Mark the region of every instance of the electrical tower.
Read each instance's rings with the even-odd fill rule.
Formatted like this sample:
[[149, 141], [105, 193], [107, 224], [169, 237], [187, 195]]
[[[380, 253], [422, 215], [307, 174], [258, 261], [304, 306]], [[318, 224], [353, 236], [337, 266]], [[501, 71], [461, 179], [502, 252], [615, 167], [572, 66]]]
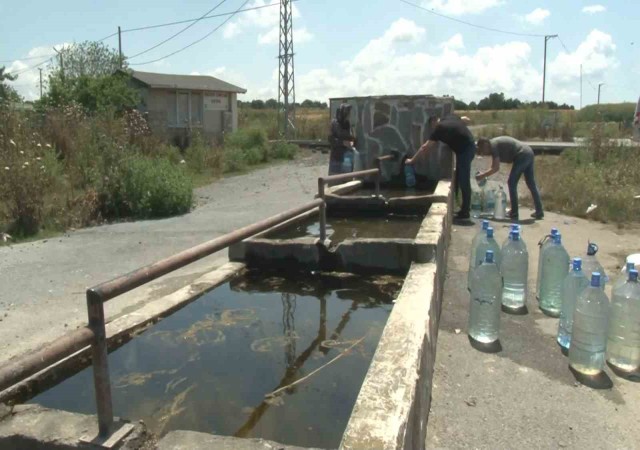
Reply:
[[293, 6], [291, 0], [281, 0], [280, 5], [279, 58], [279, 72], [278, 77], [279, 81], [278, 92], [278, 125], [281, 136], [288, 139], [294, 137], [296, 132], [295, 103], [295, 87], [294, 64], [293, 35]]

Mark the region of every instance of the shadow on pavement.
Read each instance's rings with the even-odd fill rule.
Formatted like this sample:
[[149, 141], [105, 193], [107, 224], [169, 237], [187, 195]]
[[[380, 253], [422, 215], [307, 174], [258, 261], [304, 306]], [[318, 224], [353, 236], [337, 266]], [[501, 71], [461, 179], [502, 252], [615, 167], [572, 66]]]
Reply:
[[640, 368], [630, 372], [625, 371], [621, 370], [615, 366], [607, 362], [607, 364], [611, 370], [615, 373], [615, 375], [626, 380], [637, 383], [640, 383]]
[[613, 387], [613, 383], [610, 377], [603, 371], [596, 375], [592, 376], [585, 375], [577, 371], [569, 365], [569, 369], [574, 376], [577, 381], [584, 385], [593, 389], [610, 389]]
[[477, 350], [484, 353], [498, 353], [502, 351], [502, 346], [499, 340], [497, 340], [491, 343], [482, 343], [474, 339], [470, 336], [467, 337], [472, 347]]

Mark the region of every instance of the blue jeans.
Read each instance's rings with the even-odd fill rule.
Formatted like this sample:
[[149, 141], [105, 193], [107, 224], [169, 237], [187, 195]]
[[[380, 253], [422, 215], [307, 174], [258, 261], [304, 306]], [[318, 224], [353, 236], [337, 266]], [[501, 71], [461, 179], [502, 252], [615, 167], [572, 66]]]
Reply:
[[543, 213], [543, 208], [540, 195], [535, 182], [534, 169], [534, 152], [529, 148], [523, 153], [518, 155], [514, 161], [508, 180], [508, 185], [510, 197], [512, 214], [518, 216], [518, 202], [517, 185], [522, 175], [524, 174], [526, 184], [531, 193], [534, 202], [536, 213]]
[[470, 210], [471, 192], [471, 184], [470, 180], [471, 176], [471, 163], [475, 156], [476, 150], [475, 143], [472, 143], [464, 150], [456, 155], [456, 167], [455, 190], [457, 196], [459, 189], [462, 193], [462, 204], [460, 210], [460, 214], [469, 214]]

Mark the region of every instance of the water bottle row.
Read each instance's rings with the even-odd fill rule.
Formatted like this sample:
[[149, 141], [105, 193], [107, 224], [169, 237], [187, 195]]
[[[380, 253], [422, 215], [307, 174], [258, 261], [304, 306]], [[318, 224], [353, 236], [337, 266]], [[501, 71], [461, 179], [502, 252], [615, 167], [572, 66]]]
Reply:
[[[577, 371], [587, 375], [598, 374], [604, 367], [605, 355], [610, 364], [622, 371], [635, 371], [640, 369], [640, 286], [637, 272], [631, 262], [626, 265], [624, 275], [613, 285], [611, 305], [604, 291], [607, 276], [596, 258], [597, 245], [589, 243], [586, 257], [573, 259], [569, 269], [569, 256], [562, 244], [561, 236], [556, 228], [540, 242], [541, 249], [538, 264], [537, 296], [540, 308], [545, 314], [555, 317], [560, 317], [557, 340], [560, 345], [569, 351], [570, 365]], [[512, 225], [508, 240], [501, 247], [496, 243], [493, 231], [486, 220], [482, 222], [482, 229], [474, 238], [472, 245], [468, 281], [471, 298], [469, 321], [469, 334], [472, 339], [487, 344], [498, 340], [499, 331], [500, 309], [516, 312], [526, 307], [528, 252], [517, 225]]]
[[477, 184], [472, 186], [471, 207], [471, 211], [474, 218], [480, 217], [480, 214], [493, 216], [496, 219], [500, 220], [505, 219], [506, 215], [507, 197], [506, 193], [501, 185], [496, 189], [486, 184], [486, 180], [485, 183], [481, 186]]

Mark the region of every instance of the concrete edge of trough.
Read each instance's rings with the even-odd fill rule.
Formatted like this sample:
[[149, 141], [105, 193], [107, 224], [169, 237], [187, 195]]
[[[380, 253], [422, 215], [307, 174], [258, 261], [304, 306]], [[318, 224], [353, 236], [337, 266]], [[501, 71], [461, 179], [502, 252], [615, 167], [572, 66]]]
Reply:
[[[245, 268], [245, 264], [231, 262], [203, 275], [192, 283], [170, 294], [149, 302], [132, 312], [119, 317], [106, 324], [107, 339], [110, 350], [118, 347], [151, 325], [154, 324], [197, 299], [201, 295], [223, 284], [236, 276]], [[11, 403], [16, 399], [29, 399], [35, 394], [58, 383], [75, 371], [76, 367], [90, 364], [90, 346], [81, 350], [0, 393], [0, 403], [7, 402]]]

